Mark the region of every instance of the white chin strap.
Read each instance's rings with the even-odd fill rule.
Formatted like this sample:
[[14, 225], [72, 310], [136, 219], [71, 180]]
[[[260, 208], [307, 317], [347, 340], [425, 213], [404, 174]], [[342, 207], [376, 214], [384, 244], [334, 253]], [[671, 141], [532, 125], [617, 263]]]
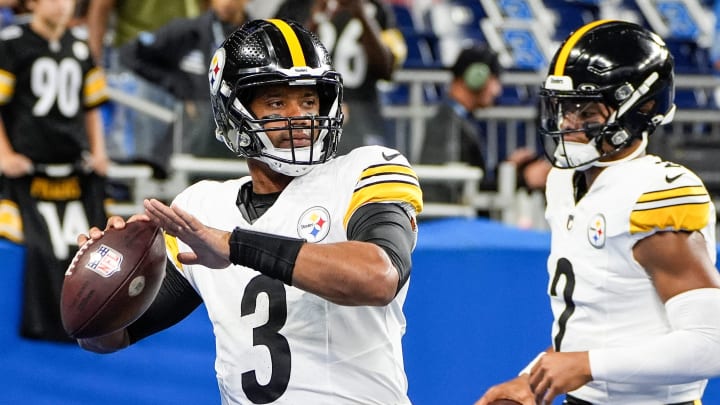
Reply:
[[[257, 159], [266, 163], [275, 171], [293, 177], [303, 175], [310, 171], [314, 165], [320, 163], [324, 155], [322, 151], [325, 136], [327, 135], [328, 130], [323, 130], [318, 138], [312, 146], [312, 157], [311, 154], [311, 146], [295, 148], [293, 157], [293, 150], [286, 148], [275, 148], [265, 132], [256, 133], [258, 137], [264, 145], [262, 153]], [[288, 162], [293, 160], [297, 162], [302, 162], [301, 164]]]
[[585, 170], [593, 165], [600, 156], [595, 146], [595, 141], [594, 139], [587, 143], [566, 141], [561, 142], [555, 149], [554, 156], [557, 166], [563, 168], [574, 168], [578, 170]]
[[295, 177], [301, 176], [307, 173], [315, 167], [315, 165], [307, 165], [294, 164], [282, 162], [270, 157], [266, 156], [260, 156], [253, 158], [265, 163], [274, 171], [288, 176]]
[[606, 167], [634, 159], [643, 154], [645, 151], [648, 144], [648, 137], [647, 132], [643, 132], [640, 145], [638, 145], [636, 149], [628, 155], [620, 159], [609, 161], [604, 162], [600, 161], [593, 162], [593, 165], [599, 167]]
[[563, 142], [556, 147], [554, 155], [557, 166], [563, 168], [573, 168], [577, 170], [583, 171], [593, 166], [600, 167], [606, 167], [637, 158], [645, 151], [648, 143], [648, 137], [646, 132], [643, 132], [641, 144], [630, 154], [618, 160], [606, 161], [599, 161], [600, 155], [596, 147], [596, 143], [594, 139], [587, 143], [575, 142]]

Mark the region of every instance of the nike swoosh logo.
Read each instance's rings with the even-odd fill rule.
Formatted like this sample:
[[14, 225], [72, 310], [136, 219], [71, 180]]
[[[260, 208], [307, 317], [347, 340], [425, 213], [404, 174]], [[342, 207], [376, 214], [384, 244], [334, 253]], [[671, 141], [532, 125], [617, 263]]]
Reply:
[[667, 183], [671, 183], [673, 182], [683, 175], [685, 173], [681, 173], [675, 176], [671, 177], [667, 175], [666, 175], [665, 179]]
[[392, 154], [389, 155], [384, 152], [382, 152], [383, 159], [384, 158], [386, 161], [390, 161], [401, 155], [400, 153], [396, 153]]

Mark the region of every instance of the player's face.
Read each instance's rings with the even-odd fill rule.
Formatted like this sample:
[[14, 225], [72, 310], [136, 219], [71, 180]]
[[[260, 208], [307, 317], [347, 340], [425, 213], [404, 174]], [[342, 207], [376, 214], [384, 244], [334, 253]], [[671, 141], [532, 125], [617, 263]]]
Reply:
[[34, 19], [38, 19], [40, 23], [53, 28], [59, 26], [67, 26], [73, 16], [76, 5], [76, 0], [33, 0], [27, 3], [30, 10], [32, 11]]
[[[249, 108], [258, 119], [276, 120], [263, 123], [267, 136], [276, 148], [296, 148], [310, 146], [317, 135], [317, 130], [314, 135], [311, 130], [312, 120], [303, 118], [318, 115], [320, 106], [318, 95], [315, 86], [302, 86], [275, 85], [262, 88], [256, 94]], [[290, 120], [277, 120], [278, 118], [297, 117]]]
[[567, 141], [582, 142], [586, 143], [590, 141], [582, 130], [595, 125], [604, 124], [607, 120], [610, 114], [609, 108], [603, 104], [598, 102], [580, 102], [564, 101], [560, 106], [558, 113], [558, 120], [560, 129], [564, 131], [576, 129], [580, 131], [567, 133], [563, 138]]

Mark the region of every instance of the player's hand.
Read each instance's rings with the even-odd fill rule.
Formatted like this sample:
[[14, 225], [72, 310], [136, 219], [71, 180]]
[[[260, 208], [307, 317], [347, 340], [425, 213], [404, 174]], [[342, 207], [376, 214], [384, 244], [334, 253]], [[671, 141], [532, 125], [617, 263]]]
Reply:
[[523, 374], [513, 379], [489, 388], [485, 393], [474, 405], [486, 405], [496, 400], [503, 399], [510, 399], [520, 403], [523, 405], [535, 405], [535, 397], [530, 386], [528, 374]]
[[209, 268], [218, 269], [225, 268], [231, 264], [229, 259], [230, 253], [229, 240], [232, 233], [209, 227], [201, 223], [197, 218], [176, 206], [169, 207], [156, 199], [144, 200], [145, 212], [151, 221], [163, 228], [167, 234], [177, 237], [191, 248], [193, 252], [183, 252], [178, 254], [177, 259], [184, 264], [200, 264]]
[[517, 166], [519, 166], [534, 159], [537, 153], [528, 148], [523, 147], [514, 150], [507, 158], [506, 160], [512, 163]]
[[[150, 219], [144, 214], [135, 214], [126, 221], [121, 216], [112, 216], [108, 218], [105, 230], [110, 229], [123, 229], [128, 222], [133, 222], [139, 220], [149, 221]], [[81, 246], [90, 239], [97, 240], [104, 234], [104, 230], [102, 230], [97, 227], [93, 227], [86, 233], [78, 235], [76, 240], [79, 247]]]
[[107, 174], [110, 163], [108, 156], [104, 153], [91, 153], [87, 158], [85, 162], [86, 166], [91, 170], [97, 174], [101, 176], [106, 176]]
[[548, 404], [552, 404], [555, 397], [579, 388], [588, 382], [592, 380], [590, 368], [588, 352], [549, 352], [537, 361], [530, 374], [530, 384], [535, 393], [537, 404], [543, 405]]
[[5, 176], [9, 178], [15, 178], [24, 176], [33, 173], [33, 163], [27, 156], [14, 152], [0, 158], [0, 172]]

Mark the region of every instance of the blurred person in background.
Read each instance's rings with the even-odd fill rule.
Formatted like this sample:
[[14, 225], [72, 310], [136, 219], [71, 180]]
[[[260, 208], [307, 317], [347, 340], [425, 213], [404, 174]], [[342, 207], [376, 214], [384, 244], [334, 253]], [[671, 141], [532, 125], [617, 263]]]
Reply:
[[387, 143], [386, 122], [381, 113], [381, 105], [377, 85], [380, 80], [391, 80], [395, 70], [402, 65], [407, 55], [407, 48], [401, 32], [397, 29], [394, 12], [388, 3], [380, 0], [286, 0], [279, 8], [277, 14], [278, 18], [288, 18], [301, 22], [318, 35], [320, 39], [330, 50], [337, 69], [343, 77], [346, 114], [342, 140], [338, 153], [343, 154], [359, 146]]
[[138, 75], [158, 85], [183, 102], [182, 143], [182, 152], [204, 157], [229, 158], [233, 156], [225, 146], [208, 135], [216, 132], [209, 100], [210, 95], [207, 83], [208, 68], [213, 53], [222, 43], [227, 36], [247, 20], [246, 8], [247, 0], [210, 0], [210, 9], [197, 18], [185, 18], [175, 19], [152, 33], [144, 33], [120, 48], [120, 62]]
[[[206, 0], [89, 0], [87, 15], [88, 40], [92, 54], [97, 64], [107, 68], [109, 85], [118, 90], [156, 104], [166, 109], [175, 110], [177, 100], [169, 93], [159, 86], [138, 76], [118, 61], [118, 48], [142, 35], [148, 35], [176, 18], [191, 18], [199, 16], [206, 8]], [[156, 174], [162, 177], [166, 171], [170, 152], [167, 140], [172, 134], [173, 126], [145, 113], [117, 103], [110, 103], [106, 112], [108, 148], [111, 159], [118, 161], [137, 161], [151, 164], [156, 170]]]
[[[461, 163], [482, 169], [484, 174], [480, 187], [486, 190], [495, 190], [497, 186], [495, 178], [489, 175], [496, 168], [488, 168], [484, 154], [481, 128], [473, 112], [495, 106], [497, 98], [502, 94], [501, 76], [503, 69], [499, 61], [497, 53], [484, 44], [477, 44], [461, 50], [451, 68], [452, 77], [443, 100], [439, 105], [435, 115], [426, 120], [425, 136], [420, 159], [421, 164], [436, 164]], [[521, 148], [512, 152], [507, 160], [516, 166], [518, 175], [518, 184], [533, 189], [542, 189], [550, 164], [535, 152], [525, 148]], [[433, 184], [423, 186], [426, 201], [459, 202], [462, 191], [460, 186]]]
[[109, 163], [105, 148], [102, 120], [98, 107], [108, 99], [104, 71], [94, 63], [85, 38], [67, 28], [76, 7], [75, 0], [29, 0], [24, 4], [31, 12], [30, 23], [6, 27], [0, 32], [0, 170], [2, 174], [0, 192], [0, 236], [26, 247], [22, 313], [20, 334], [26, 338], [62, 341], [71, 341], [63, 330], [59, 312], [60, 295], [64, 273], [76, 248], [73, 234], [89, 225], [101, 225], [107, 220], [104, 208], [105, 177]]

